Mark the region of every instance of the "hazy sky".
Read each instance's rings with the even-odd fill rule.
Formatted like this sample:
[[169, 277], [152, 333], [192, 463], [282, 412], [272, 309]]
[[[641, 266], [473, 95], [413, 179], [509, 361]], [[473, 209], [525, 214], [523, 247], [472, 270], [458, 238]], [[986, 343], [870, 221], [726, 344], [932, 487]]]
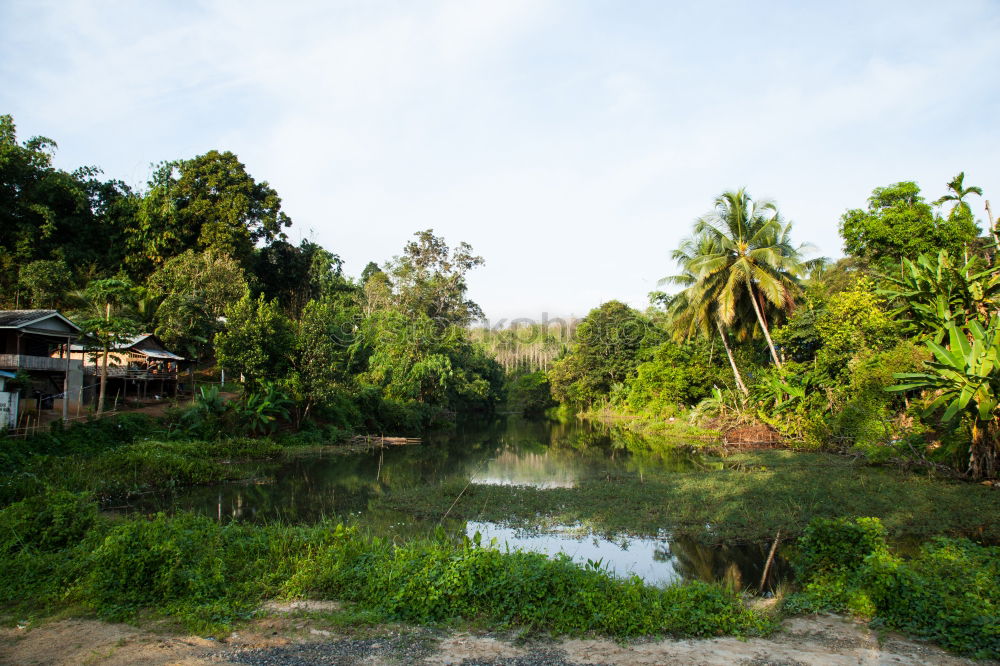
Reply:
[[[960, 169], [1000, 205], [1000, 2], [667, 2], [555, 0], [355, 2], [52, 2], [4, 0], [0, 3], [0, 113], [13, 113], [22, 140], [39, 133], [58, 141], [57, 165], [67, 169], [89, 163], [138, 187], [146, 182], [152, 162], [198, 155], [214, 148], [236, 152], [254, 177], [275, 186], [293, 223], [290, 240], [308, 237], [341, 255], [350, 274], [395, 255], [416, 229], [432, 228], [453, 244], [467, 240], [487, 261], [470, 278], [471, 295], [494, 321], [501, 317], [582, 314], [611, 297], [643, 308], [658, 279], [675, 271], [668, 254], [719, 192], [745, 185], [756, 198], [771, 197], [795, 224], [795, 236], [829, 257], [841, 254], [837, 222], [844, 209], [863, 206], [873, 186], [915, 179], [932, 201]], [[972, 207], [985, 218], [980, 199]]]

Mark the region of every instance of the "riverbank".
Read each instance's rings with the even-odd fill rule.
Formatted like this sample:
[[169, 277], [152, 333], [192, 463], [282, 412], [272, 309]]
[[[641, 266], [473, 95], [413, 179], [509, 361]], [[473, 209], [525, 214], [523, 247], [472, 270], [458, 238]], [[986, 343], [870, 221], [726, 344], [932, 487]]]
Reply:
[[400, 625], [343, 626], [336, 607], [322, 606], [315, 610], [275, 612], [256, 619], [224, 639], [215, 641], [196, 635], [173, 632], [156, 625], [138, 627], [86, 619], [57, 620], [30, 627], [0, 628], [0, 664], [31, 664], [115, 666], [183, 664], [189, 666], [228, 664], [286, 665], [308, 663], [336, 663], [341, 665], [460, 664], [571, 666], [577, 664], [658, 665], [699, 663], [708, 665], [765, 664], [847, 665], [892, 663], [904, 666], [931, 663], [947, 666], [983, 666], [994, 662], [969, 660], [894, 633], [877, 632], [858, 622], [837, 616], [821, 615], [789, 619], [769, 638], [637, 641], [624, 643], [592, 638], [526, 641], [515, 635], [443, 630]]

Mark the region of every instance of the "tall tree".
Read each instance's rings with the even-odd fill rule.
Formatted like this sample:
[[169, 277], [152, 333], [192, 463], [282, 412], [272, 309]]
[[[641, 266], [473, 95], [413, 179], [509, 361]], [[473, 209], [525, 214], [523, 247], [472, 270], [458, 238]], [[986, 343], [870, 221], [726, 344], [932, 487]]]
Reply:
[[255, 245], [285, 238], [283, 228], [290, 226], [291, 221], [281, 209], [281, 199], [266, 181], [257, 183], [234, 153], [213, 150], [196, 158], [163, 163], [156, 169], [149, 183], [149, 189], [138, 212], [135, 232], [129, 236], [130, 247], [129, 266], [135, 272], [145, 275], [171, 257], [190, 249], [234, 256], [245, 268], [250, 269]]
[[415, 233], [416, 239], [406, 244], [403, 254], [394, 258], [389, 271], [399, 307], [405, 312], [413, 314], [423, 313], [442, 329], [455, 325], [465, 326], [484, 317], [479, 305], [466, 298], [467, 288], [465, 276], [472, 269], [484, 263], [483, 257], [474, 254], [471, 246], [463, 242], [452, 251], [442, 237], [435, 236], [432, 229]]
[[189, 250], [166, 261], [147, 281], [147, 294], [156, 302], [154, 318], [157, 334], [170, 346], [182, 351], [188, 358], [198, 360], [208, 354], [213, 336], [222, 329], [222, 319], [229, 304], [239, 300], [248, 287], [243, 269], [233, 258], [211, 252], [198, 253]]
[[848, 210], [841, 218], [840, 229], [845, 251], [850, 255], [882, 264], [885, 269], [898, 268], [898, 261], [904, 257], [915, 257], [921, 254], [935, 254], [942, 249], [957, 257], [962, 255], [967, 247], [977, 239], [979, 231], [971, 217], [962, 217], [943, 219], [934, 215], [931, 205], [926, 203], [920, 193], [920, 189], [914, 182], [904, 181], [884, 187], [875, 188], [868, 200], [867, 210], [857, 209]]
[[105, 405], [108, 374], [109, 353], [136, 334], [139, 330], [135, 320], [123, 313], [123, 309], [134, 297], [134, 287], [128, 279], [114, 278], [90, 281], [83, 292], [87, 306], [84, 314], [90, 314], [80, 321], [80, 327], [94, 349], [99, 350], [102, 357], [97, 415], [103, 414]]
[[[738, 388], [745, 396], [749, 393], [734, 357], [732, 349], [722, 321], [718, 313], [718, 305], [716, 301], [705, 297], [700, 292], [698, 277], [689, 267], [696, 257], [709, 251], [712, 241], [708, 238], [683, 240], [681, 245], [673, 254], [673, 258], [681, 267], [682, 273], [665, 278], [660, 283], [671, 283], [683, 286], [684, 290], [671, 297], [666, 297], [667, 326], [676, 340], [687, 340], [698, 335], [710, 339], [719, 334]], [[747, 322], [746, 316], [735, 319], [740, 322]], [[743, 336], [748, 335], [745, 326], [741, 332]]]
[[695, 221], [694, 238], [673, 255], [676, 261], [683, 262], [683, 270], [695, 278], [688, 295], [692, 301], [713, 303], [714, 315], [726, 327], [740, 327], [741, 306], [748, 302], [764, 337], [775, 365], [780, 368], [781, 362], [773, 343], [765, 313], [767, 304], [782, 312], [790, 311], [799, 292], [799, 280], [807, 265], [802, 256], [803, 246], [794, 247], [790, 238], [791, 224], [782, 219], [775, 204], [769, 201], [754, 202], [745, 189], [725, 192], [716, 198], [714, 210]]
[[242, 373], [249, 389], [254, 389], [266, 380], [277, 380], [285, 377], [290, 366], [295, 342], [294, 330], [290, 321], [285, 317], [276, 301], [267, 301], [262, 293], [256, 300], [247, 289], [240, 300], [231, 304], [226, 310], [226, 327], [215, 336], [216, 355], [221, 366]]
[[983, 193], [981, 188], [977, 186], [964, 187], [964, 172], [961, 172], [947, 184], [949, 193], [941, 197], [933, 203], [939, 207], [947, 202], [956, 202], [949, 214], [949, 219], [954, 219], [958, 217], [969, 219], [973, 217], [969, 204], [965, 201], [965, 197], [971, 194], [976, 194], [982, 196]]

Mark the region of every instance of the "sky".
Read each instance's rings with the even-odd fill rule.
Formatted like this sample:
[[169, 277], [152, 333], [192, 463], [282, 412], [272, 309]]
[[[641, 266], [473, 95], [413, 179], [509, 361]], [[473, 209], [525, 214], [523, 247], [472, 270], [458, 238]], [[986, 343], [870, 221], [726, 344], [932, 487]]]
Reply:
[[[745, 186], [755, 199], [771, 198], [794, 224], [793, 238], [814, 247], [812, 256], [841, 256], [838, 219], [849, 208], [863, 207], [873, 187], [914, 179], [932, 201], [958, 171], [1000, 201], [1000, 2], [722, 2], [502, 0], [144, 2], [0, 1], [0, 113], [13, 114], [20, 139], [42, 134], [57, 141], [57, 167], [99, 166], [107, 176], [143, 188], [155, 162], [196, 156], [213, 149], [234, 151], [255, 178], [276, 188], [293, 223], [289, 240], [311, 239], [343, 257], [349, 275], [395, 256], [415, 231], [432, 228], [452, 245], [467, 241], [487, 262], [469, 276], [470, 296], [482, 306], [492, 325], [517, 317], [580, 316], [610, 298], [644, 309], [659, 279], [676, 271], [669, 254], [720, 192]], [[972, 198], [973, 210], [985, 220], [981, 199]]]

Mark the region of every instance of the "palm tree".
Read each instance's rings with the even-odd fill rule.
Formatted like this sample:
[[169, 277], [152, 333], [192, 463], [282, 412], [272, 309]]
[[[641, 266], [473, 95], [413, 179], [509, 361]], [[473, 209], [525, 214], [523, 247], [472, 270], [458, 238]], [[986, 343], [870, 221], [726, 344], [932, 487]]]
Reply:
[[952, 200], [955, 204], [949, 216], [953, 218], [963, 214], [968, 217], [972, 216], [971, 209], [968, 203], [963, 200], [968, 194], [975, 194], [982, 196], [982, 189], [977, 186], [964, 187], [964, 172], [961, 172], [946, 185], [951, 193], [945, 195], [934, 202], [934, 205], [941, 205]]
[[[683, 273], [660, 280], [660, 284], [669, 283], [681, 285], [686, 287], [671, 299], [667, 308], [668, 325], [676, 340], [684, 340], [699, 335], [710, 338], [717, 332], [720, 337], [732, 370], [737, 386], [744, 395], [749, 394], [732, 352], [727, 335], [718, 314], [717, 303], [701, 294], [698, 277], [687, 268], [690, 262], [708, 249], [709, 240], [704, 238], [692, 238], [683, 240], [680, 246], [673, 254], [673, 258], [682, 268]], [[750, 336], [745, 327], [738, 330], [737, 337], [742, 340]]]
[[784, 221], [774, 203], [769, 201], [755, 202], [743, 188], [736, 191], [727, 191], [716, 198], [714, 210], [695, 221], [693, 237], [674, 253], [674, 259], [682, 263], [683, 269], [693, 280], [689, 298], [709, 302], [719, 322], [730, 328], [745, 326], [744, 306], [749, 303], [776, 366], [780, 369], [782, 365], [773, 343], [765, 313], [769, 306], [780, 312], [790, 311], [800, 290], [799, 279], [810, 264], [801, 259], [805, 246], [793, 246], [790, 239], [791, 224]]

